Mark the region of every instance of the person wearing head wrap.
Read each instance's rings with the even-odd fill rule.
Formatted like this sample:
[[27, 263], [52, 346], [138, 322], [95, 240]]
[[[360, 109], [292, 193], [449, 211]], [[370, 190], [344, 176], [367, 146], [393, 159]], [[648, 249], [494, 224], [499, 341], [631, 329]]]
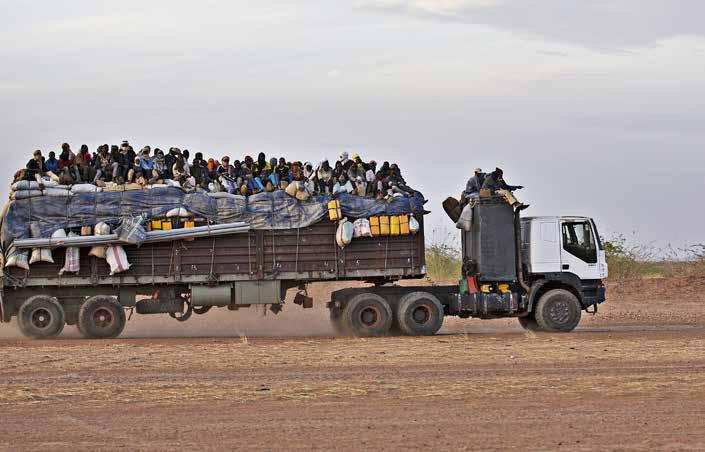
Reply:
[[323, 160], [320, 165], [317, 171], [318, 191], [320, 194], [331, 195], [335, 182], [333, 176], [333, 170], [330, 166], [328, 160]]
[[348, 161], [349, 160], [348, 156], [349, 156], [348, 152], [344, 151], [342, 151], [339, 155], [338, 161], [343, 165], [345, 165]]
[[338, 178], [333, 188], [332, 195], [336, 196], [342, 193], [351, 193], [355, 190], [353, 186], [345, 174], [341, 174]]
[[497, 167], [493, 172], [486, 176], [483, 184], [482, 189], [490, 190], [489, 191], [492, 195], [498, 190], [505, 190], [510, 191], [518, 190], [523, 188], [523, 186], [516, 186], [510, 185], [505, 182], [503, 178], [503, 170]]

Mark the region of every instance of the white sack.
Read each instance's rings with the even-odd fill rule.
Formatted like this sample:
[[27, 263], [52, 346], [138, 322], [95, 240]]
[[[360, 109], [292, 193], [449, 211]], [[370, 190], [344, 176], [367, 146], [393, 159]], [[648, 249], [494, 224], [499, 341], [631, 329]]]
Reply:
[[15, 266], [22, 269], [29, 270], [28, 257], [28, 253], [25, 251], [15, 251], [7, 260], [5, 267]]
[[342, 249], [346, 246], [351, 243], [353, 237], [354, 231], [354, 225], [344, 218], [339, 224], [336, 234], [336, 242]]
[[472, 229], [473, 215], [473, 211], [472, 206], [468, 203], [463, 209], [458, 221], [456, 223], [456, 227], [466, 232], [470, 231]]
[[358, 219], [353, 223], [354, 231], [353, 238], [365, 237], [372, 237], [372, 234], [369, 220], [364, 218], [360, 218], [362, 219]]
[[118, 245], [108, 245], [107, 248], [105, 257], [111, 269], [110, 275], [123, 272], [129, 269], [131, 265], [128, 261], [126, 254], [123, 247]]
[[420, 225], [418, 221], [412, 215], [409, 219], [409, 227], [410, 231], [412, 234], [416, 234], [419, 230], [420, 229]]
[[97, 185], [89, 184], [74, 184], [71, 188], [71, 192], [76, 193], [86, 193], [97, 192], [101, 191], [100, 187], [95, 186]]
[[[59, 272], [59, 275], [62, 275], [67, 272], [74, 273], [79, 272], [80, 268], [80, 248], [76, 247], [66, 247], [66, 254], [64, 266]], [[79, 235], [72, 232], [68, 233], [68, 237], [79, 237]]]
[[72, 192], [66, 189], [59, 188], [55, 187], [50, 187], [45, 189], [43, 193], [44, 193], [45, 196], [64, 197], [72, 196], [73, 194]]

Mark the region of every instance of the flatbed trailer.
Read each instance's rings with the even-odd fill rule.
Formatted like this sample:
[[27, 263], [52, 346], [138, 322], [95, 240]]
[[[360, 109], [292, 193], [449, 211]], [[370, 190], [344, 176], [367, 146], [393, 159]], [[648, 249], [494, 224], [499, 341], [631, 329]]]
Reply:
[[[89, 337], [110, 337], [119, 334], [125, 324], [119, 312], [122, 308], [136, 308], [138, 313], [147, 314], [165, 313], [183, 321], [193, 312], [202, 313], [213, 307], [224, 307], [233, 310], [254, 305], [272, 305], [275, 312], [279, 310], [288, 290], [296, 288], [300, 290], [300, 304], [310, 308], [312, 300], [306, 298], [306, 284], [321, 281], [364, 281], [377, 285], [385, 284], [404, 279], [425, 277], [425, 248], [422, 216], [417, 216], [421, 228], [416, 234], [357, 238], [343, 249], [336, 244], [336, 223], [326, 219], [305, 228], [270, 230], [251, 230], [246, 233], [144, 244], [140, 247], [124, 245], [130, 267], [127, 271], [112, 275], [105, 260], [88, 255], [89, 247], [80, 248], [80, 272], [58, 276], [65, 259], [64, 248], [56, 248], [53, 253], [54, 263], [35, 262], [28, 271], [15, 267], [6, 268], [2, 280], [2, 321], [7, 322], [17, 315], [31, 337], [43, 337], [57, 334], [57, 326], [46, 330], [31, 327], [32, 319], [29, 313], [21, 312], [23, 304], [31, 299], [40, 304], [59, 304], [64, 315], [53, 312], [51, 306], [38, 310], [44, 317], [35, 323], [41, 327], [51, 315], [63, 317], [65, 324], [78, 324], [86, 307], [97, 303], [105, 308], [100, 312], [110, 321], [102, 334], [95, 331]], [[22, 313], [30, 316], [23, 320]]]

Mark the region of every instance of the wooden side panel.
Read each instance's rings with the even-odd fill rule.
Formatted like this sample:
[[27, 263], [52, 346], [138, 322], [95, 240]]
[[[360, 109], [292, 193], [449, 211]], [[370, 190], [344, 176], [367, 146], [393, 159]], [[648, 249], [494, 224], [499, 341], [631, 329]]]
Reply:
[[[69, 285], [108, 284], [150, 284], [153, 277], [175, 282], [183, 281], [203, 282], [225, 278], [231, 280], [280, 278], [303, 280], [346, 278], [353, 279], [380, 276], [421, 276], [424, 263], [424, 240], [423, 229], [416, 235], [389, 237], [359, 238], [343, 249], [337, 246], [335, 239], [337, 224], [324, 220], [307, 228], [259, 231], [212, 238], [200, 238], [190, 241], [164, 242], [140, 246], [124, 246], [131, 267], [128, 271], [109, 277], [110, 270], [106, 261], [88, 256], [89, 248], [81, 248], [81, 268], [79, 274], [65, 274], [58, 283], [58, 273], [64, 263], [65, 250], [61, 248], [53, 251], [54, 264], [36, 263], [31, 265], [27, 285], [65, 284]], [[25, 271], [13, 267], [5, 272], [21, 281], [25, 276]], [[17, 280], [10, 278], [5, 285], [15, 285]]]

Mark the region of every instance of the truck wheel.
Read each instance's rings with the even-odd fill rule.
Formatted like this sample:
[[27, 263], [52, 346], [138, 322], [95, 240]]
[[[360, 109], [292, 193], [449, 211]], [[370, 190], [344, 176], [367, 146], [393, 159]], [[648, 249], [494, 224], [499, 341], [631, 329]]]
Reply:
[[426, 292], [412, 292], [402, 297], [397, 306], [396, 317], [398, 321], [398, 325], [402, 333], [412, 336], [429, 335], [435, 334], [442, 326], [444, 315], [444, 308], [436, 296]]
[[535, 312], [536, 321], [539, 328], [546, 331], [559, 332], [571, 332], [578, 324], [581, 317], [581, 307], [577, 297], [567, 290], [561, 289], [553, 289], [542, 295], [538, 302]]
[[347, 331], [357, 336], [378, 336], [386, 334], [390, 329], [392, 322], [392, 312], [390, 307], [386, 300], [380, 296], [372, 293], [363, 293], [355, 296], [349, 300], [342, 312], [342, 324]]
[[58, 336], [63, 330], [65, 323], [65, 313], [63, 308], [56, 299], [45, 295], [36, 295], [27, 299], [21, 306], [18, 313], [18, 325], [22, 333], [29, 338], [42, 339]]
[[528, 315], [521, 317], [517, 317], [520, 324], [525, 330], [534, 331], [541, 331], [537, 323], [534, 313], [529, 313]]
[[80, 308], [78, 319], [79, 331], [87, 338], [112, 338], [116, 337], [123, 331], [126, 321], [124, 310], [114, 297], [98, 295], [88, 298]]

